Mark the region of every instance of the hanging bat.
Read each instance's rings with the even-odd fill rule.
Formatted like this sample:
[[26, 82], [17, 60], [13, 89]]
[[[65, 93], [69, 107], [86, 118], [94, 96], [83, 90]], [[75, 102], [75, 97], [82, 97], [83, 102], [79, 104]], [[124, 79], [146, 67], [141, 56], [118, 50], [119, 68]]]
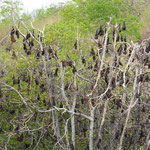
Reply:
[[13, 85], [17, 84], [16, 83], [15, 76], [13, 74]]
[[74, 47], [77, 51], [77, 39], [76, 42], [74, 43]]
[[44, 106], [46, 106], [46, 101], [44, 97], [43, 102]]
[[116, 42], [119, 42], [120, 38], [119, 34], [118, 33], [116, 40]]
[[16, 35], [19, 40], [19, 32], [17, 28], [16, 30]]
[[100, 36], [104, 35], [104, 31], [102, 27], [102, 25], [100, 25], [99, 34]]
[[123, 36], [121, 34], [121, 42], [125, 41], [124, 40]]
[[14, 36], [14, 35], [15, 34], [11, 35], [11, 42], [14, 42], [12, 43], [16, 42], [16, 40]]
[[98, 39], [98, 30], [96, 30], [95, 37], [93, 38]]
[[42, 54], [43, 56], [45, 53], [45, 49], [43, 49]]
[[122, 46], [121, 44], [117, 51], [118, 55], [120, 56], [122, 52]]
[[121, 32], [121, 24], [119, 24], [119, 32]]
[[73, 70], [72, 71], [74, 75], [77, 71], [74, 65], [73, 67]]
[[86, 61], [83, 55], [82, 60], [82, 64], [86, 65]]
[[27, 33], [26, 38], [27, 41], [31, 36], [30, 33]]
[[122, 30], [126, 30], [126, 24], [124, 20], [123, 23]]
[[95, 54], [95, 52], [92, 46], [90, 53], [91, 56], [94, 56]]
[[23, 132], [18, 138], [17, 136], [17, 141], [22, 142], [24, 137], [23, 134]]
[[58, 68], [56, 68], [54, 75], [55, 77], [58, 76]]
[[40, 95], [38, 93], [37, 100], [40, 100]]
[[4, 97], [3, 96], [3, 94], [1, 88], [0, 89], [0, 98]]
[[23, 43], [23, 48], [25, 51], [26, 52], [27, 51], [27, 47], [25, 43]]

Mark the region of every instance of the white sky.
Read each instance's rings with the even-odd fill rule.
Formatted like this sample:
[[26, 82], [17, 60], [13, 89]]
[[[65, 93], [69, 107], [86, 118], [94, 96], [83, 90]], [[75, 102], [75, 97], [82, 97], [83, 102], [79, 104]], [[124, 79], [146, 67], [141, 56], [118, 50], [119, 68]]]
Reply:
[[22, 1], [24, 10], [30, 12], [35, 9], [41, 8], [47, 6], [51, 5], [52, 4], [59, 4], [57, 3], [62, 2], [63, 3], [69, 1], [67, 0], [20, 0]]

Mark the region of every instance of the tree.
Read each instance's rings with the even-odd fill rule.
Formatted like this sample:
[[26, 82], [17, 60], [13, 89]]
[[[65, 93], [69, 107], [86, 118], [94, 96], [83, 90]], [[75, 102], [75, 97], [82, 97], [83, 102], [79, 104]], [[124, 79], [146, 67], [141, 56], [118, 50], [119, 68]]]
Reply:
[[1, 1], [1, 8], [0, 13], [1, 19], [0, 17], [2, 23], [3, 22], [12, 22], [12, 12], [16, 18], [17, 20], [20, 16], [18, 15], [22, 13], [19, 12], [22, 10], [21, 6], [21, 2], [18, 0], [13, 1], [11, 0], [5, 0]]
[[[85, 9], [80, 10], [75, 3], [64, 6], [62, 10], [62, 16], [61, 20], [42, 30], [35, 28], [33, 24], [28, 27], [24, 21], [20, 19], [20, 28], [14, 19], [14, 27], [10, 33], [16, 38], [16, 42], [13, 42], [14, 49], [9, 52], [1, 51], [2, 57], [0, 61], [1, 68], [0, 73], [0, 115], [1, 119], [0, 128], [0, 145], [2, 149], [60, 149], [88, 149], [92, 150], [107, 149], [136, 149], [141, 148], [148, 149], [149, 127], [147, 123], [149, 116], [148, 112], [149, 108], [149, 70], [150, 64], [149, 60], [150, 40], [145, 40], [140, 44], [130, 41], [127, 34], [127, 30], [130, 29], [126, 21], [122, 21], [115, 24], [112, 17], [100, 24], [95, 25], [92, 30], [93, 22], [85, 19], [82, 13]], [[19, 30], [20, 39], [14, 34]], [[67, 11], [69, 13], [67, 18]]]

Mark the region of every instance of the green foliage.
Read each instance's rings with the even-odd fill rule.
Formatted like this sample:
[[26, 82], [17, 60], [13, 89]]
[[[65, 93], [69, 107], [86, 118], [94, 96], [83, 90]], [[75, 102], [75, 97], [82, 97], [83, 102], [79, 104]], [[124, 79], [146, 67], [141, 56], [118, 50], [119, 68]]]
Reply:
[[[82, 65], [81, 60], [82, 56], [85, 56], [88, 63], [91, 63], [92, 67], [96, 64], [91, 55], [89, 54], [92, 46], [96, 52], [95, 40], [94, 42], [93, 38], [96, 29], [98, 29], [100, 24], [105, 27], [106, 25], [105, 21], [108, 21], [111, 15], [113, 18], [112, 25], [123, 23], [126, 20], [127, 30], [120, 33], [123, 35], [128, 35], [128, 38], [135, 40], [140, 39], [139, 29], [141, 25], [137, 16], [131, 13], [132, 7], [122, 0], [75, 0], [59, 7], [51, 6], [46, 9], [42, 8], [35, 11], [33, 15], [23, 13], [21, 16], [22, 20], [29, 23], [31, 19], [34, 19], [34, 24], [40, 24], [42, 21], [54, 16], [59, 16], [61, 20], [55, 20], [53, 24], [48, 24], [44, 34], [45, 38], [43, 44], [51, 45], [53, 50], [57, 53], [60, 62], [66, 60], [68, 55], [73, 62], [77, 70], [82, 69], [80, 75], [86, 78], [90, 78], [91, 82], [87, 84], [87, 82], [77, 77], [77, 86], [80, 87], [80, 94], [77, 99], [78, 105], [81, 98], [83, 99], [86, 94], [91, 91], [91, 87], [90, 83], [95, 83], [97, 72], [86, 68], [90, 64]], [[27, 126], [32, 129], [36, 129], [40, 126], [44, 126], [48, 125], [48, 121], [52, 122], [50, 113], [38, 113], [37, 115], [35, 107], [39, 109], [48, 110], [50, 106], [49, 107], [48, 89], [46, 82], [46, 76], [44, 72], [41, 76], [39, 71], [43, 71], [43, 64], [42, 59], [36, 59], [36, 50], [32, 50], [32, 54], [28, 56], [22, 51], [22, 40], [19, 39], [14, 45], [13, 51], [17, 52], [17, 59], [12, 59], [11, 52], [4, 53], [4, 50], [0, 51], [1, 61], [6, 75], [2, 79], [7, 84], [12, 86], [19, 91], [28, 103], [32, 105], [33, 114], [29, 114], [17, 93], [13, 91], [3, 91], [5, 96], [6, 96], [7, 102], [2, 104], [3, 109], [0, 113], [0, 120], [2, 120], [0, 126], [0, 145], [4, 145], [7, 140], [5, 133], [9, 133], [14, 132], [16, 135], [11, 138], [10, 143], [10, 150], [13, 146], [16, 149], [23, 149], [26, 144], [31, 143], [31, 150], [35, 146], [34, 142], [38, 142], [39, 133], [45, 132], [39, 145], [40, 150], [44, 147], [51, 150], [56, 142], [48, 134], [54, 134], [52, 128], [45, 127], [42, 132], [40, 129], [39, 132], [34, 132], [34, 136], [24, 131], [24, 140], [20, 142], [16, 140], [21, 134], [13, 131], [17, 126], [16, 122], [10, 123], [9, 120], [18, 121], [23, 127], [21, 116], [25, 117], [29, 115], [26, 121]], [[0, 13], [2, 18], [1, 28], [10, 23], [12, 24], [11, 11], [14, 15], [21, 10], [19, 0], [12, 4], [10, 1], [5, 1]], [[72, 67], [68, 66], [65, 69], [65, 78], [64, 76], [65, 84], [69, 83], [72, 89], [65, 92], [69, 98], [69, 102], [73, 99], [70, 93], [74, 90], [73, 83], [74, 75], [72, 71]], [[60, 95], [61, 80], [60, 73], [60, 69], [59, 67], [58, 76], [54, 78], [54, 75], [50, 80], [54, 82], [50, 87], [54, 89], [56, 95]], [[53, 57], [46, 61], [47, 69], [52, 65], [52, 73], [53, 75], [58, 64]], [[76, 136], [76, 140], [80, 145], [79, 149], [85, 149], [87, 145], [86, 141], [88, 141], [87, 137], [81, 141], [80, 136]], [[65, 122], [70, 117], [70, 113], [62, 113], [58, 112], [56, 114]], [[122, 86], [118, 86], [113, 90], [112, 94], [116, 95], [120, 95], [124, 92]], [[12, 78], [14, 74], [16, 80], [19, 76], [21, 79], [21, 89], [19, 89], [17, 84], [13, 85]], [[100, 87], [106, 87], [105, 79], [101, 76]], [[77, 109], [81, 111], [87, 111], [88, 104], [86, 104]], [[131, 80], [126, 93], [131, 93], [133, 81]], [[43, 92], [40, 86], [43, 82], [47, 91]], [[31, 76], [31, 85], [28, 84], [26, 80], [28, 76]], [[80, 117], [85, 126], [89, 123], [87, 120]], [[65, 133], [61, 123], [60, 123], [61, 136]], [[111, 60], [108, 52], [107, 62], [106, 67]], [[26, 35], [26, 30], [20, 26], [22, 32]], [[35, 80], [37, 77], [39, 81], [39, 86], [36, 85]], [[123, 60], [120, 61], [126, 62], [129, 60], [122, 56]], [[60, 108], [61, 101], [58, 101], [56, 105]], [[106, 135], [109, 140], [112, 137], [107, 133]], [[125, 64], [118, 69], [124, 70]], [[74, 45], [77, 40], [77, 49], [74, 48]], [[79, 123], [79, 132], [83, 132]], [[58, 100], [62, 100], [62, 97], [56, 96]], [[71, 138], [71, 131], [69, 128], [69, 138]], [[37, 100], [38, 93], [40, 93], [40, 99]], [[45, 106], [43, 99], [46, 98], [46, 104]], [[31, 29], [31, 25], [27, 24], [28, 28]], [[93, 136], [96, 138], [96, 131]], [[35, 47], [40, 48], [35, 43]], [[88, 129], [85, 134], [89, 134]], [[121, 98], [116, 96], [112, 101], [116, 98]], [[117, 113], [118, 109], [113, 111]], [[95, 56], [97, 61], [98, 57], [99, 56]], [[25, 76], [25, 80], [23, 80], [23, 76]], [[134, 72], [133, 74], [130, 76], [134, 76]], [[13, 112], [14, 108], [16, 112]], [[58, 89], [54, 88], [58, 87]]]
[[130, 35], [134, 35], [135, 36], [131, 38], [135, 40], [140, 38], [139, 30], [140, 26], [139, 20], [137, 16], [134, 15], [128, 11], [130, 6], [127, 5], [127, 2], [125, 2], [121, 0], [97, 0], [93, 1], [89, 0], [85, 1], [79, 0], [74, 2], [77, 2], [75, 3], [71, 3], [65, 6], [63, 10], [62, 9], [61, 13], [66, 23], [66, 21], [71, 23], [73, 19], [74, 21], [75, 19], [78, 24], [84, 24], [84, 27], [82, 28], [92, 30], [97, 27], [97, 24], [105, 24], [105, 21], [108, 21], [111, 15], [113, 18], [113, 24], [118, 23], [118, 24], [124, 21], [126, 21], [128, 26], [127, 26], [129, 30]]
[[2, 3], [0, 11], [0, 16], [1, 22], [12, 22], [12, 16], [16, 16], [14, 17], [18, 19], [20, 16], [19, 16], [21, 9], [22, 11], [21, 5], [23, 4], [19, 1], [21, 0], [15, 0], [14, 2], [10, 0], [6, 0], [2, 1]]

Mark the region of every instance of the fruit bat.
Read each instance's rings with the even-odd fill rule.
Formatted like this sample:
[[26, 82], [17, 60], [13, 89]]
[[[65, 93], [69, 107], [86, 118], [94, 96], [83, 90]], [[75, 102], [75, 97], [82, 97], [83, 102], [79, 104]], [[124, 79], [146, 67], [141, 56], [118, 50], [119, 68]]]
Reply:
[[15, 31], [13, 26], [10, 34], [11, 34], [11, 36], [15, 34]]
[[77, 71], [74, 65], [73, 67], [73, 70], [72, 71], [74, 75]]
[[96, 58], [96, 57], [94, 54], [93, 59], [94, 62]]
[[115, 35], [115, 27], [113, 27], [113, 38]]
[[14, 113], [15, 115], [15, 109], [13, 109], [8, 112], [13, 115]]
[[107, 41], [107, 45], [111, 44], [109, 42], [109, 37], [108, 35]]
[[98, 39], [98, 30], [96, 30], [95, 37], [93, 38]]
[[126, 24], [124, 20], [123, 23], [122, 30], [126, 30]]
[[127, 42], [126, 35], [124, 38], [124, 42]]
[[61, 101], [59, 108], [63, 108], [63, 105]]
[[56, 68], [54, 75], [55, 77], [58, 76], [58, 68]]
[[150, 43], [149, 43], [145, 50], [146, 53], [149, 53], [150, 51]]
[[149, 82], [150, 79], [148, 75], [147, 74], [144, 78], [144, 82]]
[[20, 129], [20, 125], [18, 123], [15, 129], [15, 131], [18, 131]]
[[120, 37], [118, 33], [116, 40], [117, 43], [120, 39]]
[[41, 52], [37, 51], [36, 58], [39, 59], [40, 57], [40, 53]]
[[18, 76], [17, 83], [18, 84], [20, 84], [20, 78]]
[[27, 33], [26, 38], [27, 41], [31, 36], [30, 33]]
[[27, 50], [27, 48], [25, 43], [23, 43], [23, 48], [26, 52]]
[[103, 48], [103, 47], [100, 41], [98, 43], [98, 48]]
[[82, 60], [82, 64], [85, 64], [86, 66], [86, 61], [83, 55]]
[[30, 76], [28, 74], [28, 78], [26, 80], [27, 83], [30, 84]]
[[125, 54], [126, 56], [127, 52], [127, 44], [124, 44], [124, 49], [123, 54]]
[[11, 42], [14, 42], [12, 43], [16, 42], [14, 35], [11, 35]]
[[122, 62], [119, 60], [119, 65], [123, 66]]
[[108, 76], [106, 74], [105, 78], [105, 82], [108, 86]]
[[84, 104], [84, 98], [81, 98], [81, 104]]
[[40, 100], [40, 95], [38, 93], [37, 100]]
[[40, 42], [42, 42], [42, 40], [43, 40], [41, 36], [40, 37]]
[[19, 32], [17, 28], [16, 30], [16, 35], [19, 40]]
[[124, 40], [123, 36], [121, 34], [121, 42], [125, 41]]
[[15, 51], [12, 52], [12, 57], [15, 58], [17, 57]]
[[72, 61], [68, 55], [67, 56], [66, 65], [72, 67]]
[[98, 69], [98, 61], [96, 60], [94, 67], [94, 71], [97, 71]]
[[121, 32], [121, 24], [119, 24], [119, 32]]
[[32, 34], [35, 38], [35, 34], [33, 29]]
[[53, 53], [53, 48], [52, 50], [51, 46], [49, 46], [48, 53], [51, 54]]
[[27, 55], [31, 55], [31, 49], [28, 49], [26, 52]]
[[66, 61], [62, 61], [62, 66], [65, 67], [66, 67]]
[[64, 88], [65, 91], [68, 90], [69, 86], [69, 84], [67, 83]]
[[75, 150], [73, 144], [70, 145], [70, 150]]
[[46, 106], [46, 101], [44, 97], [43, 102], [44, 106]]
[[40, 87], [43, 91], [44, 90], [45, 84], [43, 83], [41, 83]]
[[39, 85], [39, 82], [37, 78], [35, 78], [35, 84], [38, 85]]
[[118, 55], [120, 56], [122, 52], [122, 46], [121, 44], [117, 51]]
[[56, 59], [58, 59], [57, 53], [55, 52], [52, 57]]
[[45, 49], [43, 49], [42, 54], [43, 56], [45, 53]]
[[113, 90], [116, 86], [116, 81], [115, 77], [113, 77], [111, 82], [111, 86]]
[[102, 27], [102, 25], [100, 25], [99, 34], [100, 36], [104, 35], [104, 31]]
[[22, 142], [24, 137], [23, 134], [23, 132], [18, 138], [17, 136], [17, 141]]
[[74, 47], [77, 51], [77, 39], [76, 42], [74, 43]]
[[92, 46], [90, 53], [91, 56], [94, 56], [95, 54], [95, 52]]
[[13, 85], [17, 84], [16, 83], [15, 76], [13, 74]]
[[34, 46], [33, 39], [30, 41], [29, 40], [29, 45], [30, 47]]
[[25, 143], [24, 146], [25, 149], [29, 148], [31, 146], [29, 144]]
[[3, 94], [1, 88], [0, 89], [0, 98], [4, 97], [3, 96]]

